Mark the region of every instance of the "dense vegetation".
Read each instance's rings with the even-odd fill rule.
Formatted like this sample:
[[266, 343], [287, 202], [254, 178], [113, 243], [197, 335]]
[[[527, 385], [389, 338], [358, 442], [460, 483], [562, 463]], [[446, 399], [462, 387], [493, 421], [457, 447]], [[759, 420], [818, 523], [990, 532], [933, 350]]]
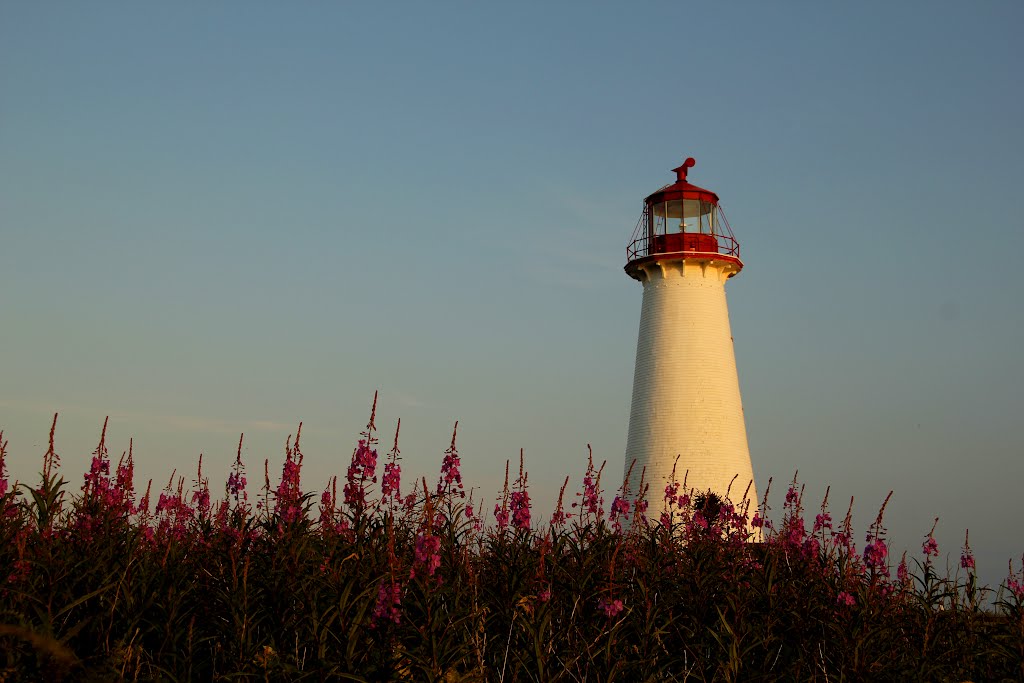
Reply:
[[[924, 540], [920, 559], [890, 559], [881, 511], [858, 551], [849, 517], [833, 521], [826, 500], [805, 523], [803, 491], [795, 482], [788, 488], [780, 518], [773, 522], [765, 504], [750, 512], [714, 495], [686, 490], [685, 477], [657, 491], [617, 492], [606, 511], [600, 468], [589, 462], [581, 490], [564, 501], [566, 485], [547, 524], [537, 525], [522, 464], [491, 510], [495, 522], [483, 526], [484, 505], [465, 495], [454, 433], [437, 482], [402, 482], [397, 431], [394, 446], [379, 465], [373, 415], [344, 478], [317, 496], [301, 490], [301, 429], [287, 446], [280, 481], [274, 487], [265, 464], [262, 490], [250, 496], [240, 448], [221, 500], [214, 500], [201, 464], [193, 485], [174, 479], [154, 500], [134, 490], [131, 449], [113, 465], [103, 433], [81, 490], [73, 492], [61, 477], [52, 431], [38, 486], [13, 486], [3, 473], [6, 445], [0, 432], [0, 680], [354, 680], [383, 681], [1024, 680], [1024, 573], [1011, 573], [993, 601], [977, 581], [967, 540], [955, 574], [940, 576], [932, 563], [939, 551], [930, 533]], [[667, 508], [660, 520], [646, 521], [647, 500]]]

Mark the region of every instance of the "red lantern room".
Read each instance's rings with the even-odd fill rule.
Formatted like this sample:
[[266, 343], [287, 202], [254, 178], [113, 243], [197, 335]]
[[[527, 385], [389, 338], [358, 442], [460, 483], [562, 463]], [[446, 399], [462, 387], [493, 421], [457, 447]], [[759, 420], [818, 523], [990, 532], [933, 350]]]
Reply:
[[687, 158], [683, 165], [673, 170], [677, 176], [676, 182], [653, 193], [644, 200], [644, 209], [627, 250], [626, 272], [633, 277], [638, 265], [648, 261], [672, 259], [721, 260], [733, 261], [737, 266], [735, 273], [742, 267], [739, 257], [739, 247], [719, 203], [719, 198], [715, 193], [687, 182], [687, 171], [695, 165], [694, 158]]

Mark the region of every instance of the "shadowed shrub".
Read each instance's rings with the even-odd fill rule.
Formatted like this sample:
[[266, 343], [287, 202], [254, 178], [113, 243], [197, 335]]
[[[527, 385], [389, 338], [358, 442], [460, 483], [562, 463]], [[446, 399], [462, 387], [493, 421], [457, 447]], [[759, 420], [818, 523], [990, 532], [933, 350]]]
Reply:
[[929, 532], [919, 558], [891, 558], [881, 510], [858, 547], [849, 512], [835, 524], [826, 497], [812, 521], [805, 516], [803, 490], [795, 480], [787, 489], [780, 517], [772, 518], [765, 499], [757, 510], [745, 510], [723, 495], [686, 489], [685, 479], [666, 482], [649, 501], [646, 485], [636, 495], [620, 488], [605, 514], [601, 473], [590, 457], [574, 503], [563, 505], [568, 478], [548, 524], [537, 525], [521, 453], [518, 477], [506, 483], [493, 508], [495, 524], [483, 525], [484, 503], [465, 494], [455, 433], [442, 457], [438, 482], [403, 481], [397, 427], [391, 451], [378, 458], [375, 410], [356, 445], [339, 494], [337, 477], [319, 494], [302, 490], [301, 426], [286, 442], [280, 480], [274, 485], [265, 462], [262, 488], [251, 499], [241, 441], [221, 499], [212, 496], [201, 462], [191, 486], [174, 474], [153, 505], [149, 491], [135, 495], [131, 447], [113, 467], [103, 432], [80, 491], [60, 478], [53, 429], [38, 486], [14, 486], [6, 476], [7, 445], [0, 432], [0, 680], [355, 680], [359, 681], [806, 680], [1019, 680], [1024, 678], [1024, 569], [1011, 571], [993, 600], [978, 583], [967, 537], [953, 575], [939, 576], [932, 561], [939, 549]]

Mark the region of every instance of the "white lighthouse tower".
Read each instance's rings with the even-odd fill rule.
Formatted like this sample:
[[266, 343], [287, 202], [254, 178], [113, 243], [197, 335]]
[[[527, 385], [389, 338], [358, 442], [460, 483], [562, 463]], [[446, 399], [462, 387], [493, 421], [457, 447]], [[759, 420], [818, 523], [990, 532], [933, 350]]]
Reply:
[[657, 519], [663, 507], [663, 490], [677, 460], [676, 479], [698, 494], [709, 491], [740, 505], [749, 500], [751, 516], [757, 504], [724, 287], [727, 280], [742, 270], [738, 245], [720, 207], [717, 194], [687, 182], [687, 172], [696, 162], [691, 157], [675, 170], [677, 181], [649, 195], [627, 251], [626, 273], [644, 285], [625, 464], [631, 491], [636, 495], [642, 472], [648, 488], [649, 515]]

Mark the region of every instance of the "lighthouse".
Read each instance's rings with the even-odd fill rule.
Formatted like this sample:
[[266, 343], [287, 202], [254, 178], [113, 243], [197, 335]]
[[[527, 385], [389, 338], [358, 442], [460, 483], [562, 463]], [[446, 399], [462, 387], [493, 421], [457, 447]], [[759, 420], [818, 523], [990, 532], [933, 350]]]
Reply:
[[711, 492], [740, 506], [748, 502], [751, 517], [757, 505], [724, 284], [743, 269], [737, 242], [714, 193], [690, 183], [686, 175], [696, 162], [690, 157], [674, 171], [677, 180], [646, 197], [642, 214], [627, 249], [626, 274], [642, 284], [643, 292], [625, 462], [631, 492], [638, 493], [641, 475], [648, 486], [649, 515], [657, 520], [663, 507], [663, 492], [675, 465], [676, 479], [697, 494]]

